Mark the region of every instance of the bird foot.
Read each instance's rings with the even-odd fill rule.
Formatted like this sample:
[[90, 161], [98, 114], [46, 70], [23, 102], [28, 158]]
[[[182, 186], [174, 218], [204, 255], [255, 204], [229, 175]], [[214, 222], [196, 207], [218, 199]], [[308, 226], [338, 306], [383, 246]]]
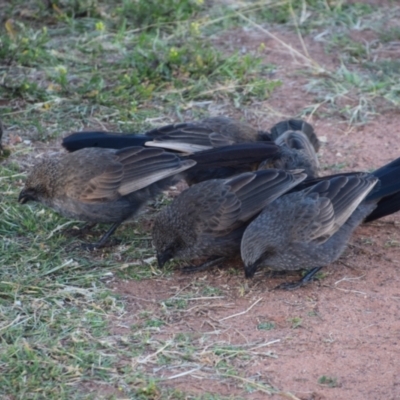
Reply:
[[103, 246], [98, 246], [98, 243], [92, 243], [94, 244], [88, 243], [84, 243], [79, 246], [82, 250], [89, 251], [89, 252], [94, 251], [102, 247]]
[[308, 271], [300, 280], [292, 282], [285, 282], [277, 286], [275, 289], [290, 290], [295, 290], [301, 287], [306, 285], [314, 280], [314, 278], [318, 271], [320, 271], [322, 267], [317, 267]]
[[293, 282], [285, 282], [279, 285], [274, 288], [276, 290], [295, 290], [303, 286], [307, 285], [308, 282], [304, 282], [301, 280]]

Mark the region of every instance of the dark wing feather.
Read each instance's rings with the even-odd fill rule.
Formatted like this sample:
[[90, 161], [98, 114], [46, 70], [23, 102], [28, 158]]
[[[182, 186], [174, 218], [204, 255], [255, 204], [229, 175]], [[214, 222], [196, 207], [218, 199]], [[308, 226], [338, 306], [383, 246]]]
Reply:
[[251, 182], [235, 190], [237, 183], [238, 177], [232, 178], [228, 183], [233, 186], [237, 197], [241, 200], [241, 211], [239, 217], [240, 221], [247, 221], [262, 210], [267, 205], [299, 183], [306, 178], [306, 175], [302, 173], [296, 173], [294, 174], [279, 170], [273, 169], [269, 169], [267, 170], [258, 171], [255, 173], [256, 177]]
[[304, 196], [304, 200], [298, 212], [298, 218], [303, 221], [297, 224], [297, 230], [294, 236], [299, 238], [299, 240], [318, 240], [323, 241], [327, 239], [332, 235], [343, 225], [358, 206], [372, 189], [378, 180], [370, 174], [359, 174], [358, 175], [337, 177], [332, 179], [323, 181], [312, 187], [298, 194]]
[[195, 161], [189, 160], [182, 161], [175, 154], [167, 153], [160, 149], [148, 149], [140, 147], [132, 147], [119, 150], [115, 153], [112, 161], [99, 158], [99, 162], [107, 162], [108, 164], [99, 173], [88, 181], [80, 195], [80, 201], [98, 201], [113, 200], [119, 197], [124, 196], [148, 186], [160, 180], [176, 174], [196, 164]]

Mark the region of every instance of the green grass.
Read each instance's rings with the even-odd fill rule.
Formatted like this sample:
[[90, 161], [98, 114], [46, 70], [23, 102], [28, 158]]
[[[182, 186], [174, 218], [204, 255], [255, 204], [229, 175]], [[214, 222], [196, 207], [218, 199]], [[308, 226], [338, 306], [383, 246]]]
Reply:
[[333, 388], [338, 386], [337, 378], [335, 378], [323, 375], [318, 379], [318, 383], [322, 385], [329, 386], [327, 387]]
[[[380, 53], [399, 40], [399, 27], [387, 27], [388, 14], [394, 19], [400, 16], [399, 7], [384, 9], [364, 4], [346, 4], [342, 1], [310, 0], [243, 2], [231, 6], [213, 5], [201, 0], [134, 1], [76, 0], [33, 1], [13, 0], [0, 5], [0, 110], [11, 157], [1, 157], [0, 174], [0, 397], [6, 399], [174, 399], [220, 400], [227, 397], [208, 393], [197, 395], [169, 389], [156, 371], [170, 369], [174, 375], [196, 367], [206, 377], [223, 384], [228, 382], [245, 398], [248, 392], [272, 393], [279, 391], [260, 378], [246, 376], [240, 366], [255, 357], [273, 357], [272, 353], [257, 349], [257, 344], [238, 346], [214, 341], [214, 335], [181, 333], [167, 339], [156, 336], [166, 327], [193, 312], [205, 313], [198, 300], [225, 302], [227, 297], [225, 288], [203, 281], [194, 281], [191, 286], [157, 303], [156, 309], [143, 310], [126, 335], [115, 335], [112, 323], [123, 323], [127, 317], [126, 301], [107, 289], [107, 283], [115, 277], [128, 280], [169, 279], [177, 263], [162, 271], [156, 269], [147, 219], [166, 201], [157, 202], [151, 213], [134, 223], [125, 225], [116, 232], [120, 245], [91, 253], [82, 251], [79, 246], [84, 241], [95, 241], [108, 227], [100, 226], [83, 238], [70, 234], [84, 224], [65, 219], [39, 205], [21, 206], [16, 201], [26, 173], [36, 154], [45, 148], [58, 149], [54, 141], [69, 131], [88, 126], [127, 131], [141, 130], [162, 123], [206, 116], [211, 112], [246, 115], [252, 111], [269, 116], [268, 99], [283, 82], [275, 76], [286, 67], [270, 63], [263, 47], [242, 50], [234, 40], [238, 30], [244, 28], [265, 34], [260, 28], [322, 41], [325, 52], [340, 52], [338, 64], [320, 69], [313, 62], [300, 66], [296, 73], [307, 78], [309, 90], [315, 94], [315, 103], [297, 111], [301, 115], [314, 114], [320, 117], [338, 115], [349, 123], [364, 123], [382, 110], [400, 105], [399, 63]], [[374, 39], [367, 42], [350, 36], [351, 31], [374, 31]], [[269, 334], [278, 331], [272, 322], [262, 320], [253, 327]], [[289, 321], [293, 329], [301, 327], [303, 320], [298, 316]], [[331, 386], [329, 379], [320, 384]]]
[[[161, 2], [124, 2], [118, 7], [110, 7], [107, 3], [93, 2], [86, 6], [83, 1], [61, 3], [53, 9], [43, 10], [43, 2], [32, 2], [30, 12], [38, 18], [43, 12], [49, 26], [44, 26], [37, 21], [8, 19], [3, 32], [0, 58], [5, 66], [0, 93], [9, 102], [4, 111], [4, 123], [16, 123], [27, 130], [34, 124], [41, 140], [57, 136], [69, 129], [76, 129], [94, 119], [99, 123], [116, 122], [119, 129], [139, 129], [146, 125], [144, 119], [157, 117], [162, 109], [178, 113], [188, 107], [190, 103], [209, 101], [215, 97], [228, 101], [234, 101], [237, 106], [255, 99], [265, 99], [281, 82], [267, 78], [274, 66], [262, 64], [259, 54], [241, 55], [237, 52], [223, 53], [213, 46], [202, 29], [204, 23], [200, 12], [204, 6], [201, 1], [169, 0], [156, 7]], [[14, 8], [9, 5], [9, 15], [22, 10], [22, 3], [15, 2]]]

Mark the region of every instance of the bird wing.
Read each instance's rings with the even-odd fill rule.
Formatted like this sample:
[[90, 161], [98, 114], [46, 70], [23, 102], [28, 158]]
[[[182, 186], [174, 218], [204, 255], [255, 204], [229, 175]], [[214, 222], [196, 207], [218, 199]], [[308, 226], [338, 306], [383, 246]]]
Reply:
[[146, 146], [153, 147], [158, 147], [188, 153], [192, 153], [212, 148], [213, 146], [210, 139], [210, 136], [213, 132], [213, 130], [199, 123], [181, 123], [177, 124], [169, 125], [146, 132], [146, 136], [152, 137], [153, 141], [146, 142]]
[[190, 217], [193, 222], [193, 229], [202, 234], [221, 235], [232, 230], [234, 224], [240, 212], [240, 201], [234, 193], [229, 190], [230, 188], [224, 184], [224, 180], [209, 180], [190, 187], [174, 200], [173, 205]]
[[237, 228], [257, 214], [268, 204], [302, 180], [307, 176], [304, 174], [292, 174], [277, 170], [266, 170], [253, 173], [244, 173], [226, 180], [223, 186], [219, 193], [214, 189], [213, 200], [211, 203], [210, 198], [204, 191], [205, 198], [203, 204], [207, 204], [202, 218], [204, 231], [211, 231], [215, 234], [225, 234], [228, 230], [232, 230]]
[[[74, 190], [79, 200], [83, 202], [103, 202], [115, 200], [120, 197], [118, 192], [123, 176], [123, 168], [120, 163], [113, 161], [114, 162], [109, 162], [107, 166], [99, 171], [99, 174], [87, 181], [85, 185], [77, 189], [77, 185], [75, 185]], [[72, 197], [70, 192], [70, 197]]]
[[293, 242], [308, 242], [316, 240], [322, 243], [335, 233], [335, 218], [334, 209], [330, 200], [325, 197], [321, 197], [316, 193], [307, 194], [303, 193], [296, 193], [301, 200], [294, 200], [296, 209], [295, 215], [296, 223], [292, 224], [291, 235]]
[[122, 181], [118, 192], [123, 196], [148, 186], [155, 182], [159, 181], [163, 179], [177, 174], [197, 164], [192, 160], [181, 160], [177, 155], [163, 151], [162, 149], [150, 148], [140, 148], [140, 151], [133, 151], [126, 149], [119, 150], [116, 154], [119, 162], [123, 165], [124, 172]]
[[379, 180], [371, 175], [367, 174], [358, 174], [351, 176], [341, 176], [323, 181], [310, 188], [298, 193], [302, 198], [301, 202], [297, 202], [297, 212], [296, 216], [297, 222], [293, 231], [293, 239], [299, 241], [308, 241], [317, 240], [322, 243], [339, 230], [342, 225], [346, 222], [361, 202], [368, 194]]
[[251, 142], [257, 141], [258, 135], [258, 131], [248, 124], [244, 122], [239, 121], [223, 116], [217, 116], [215, 117], [210, 117], [202, 120], [201, 124], [212, 130], [214, 134], [212, 139], [214, 147], [220, 146], [224, 146], [236, 143]]
[[132, 147], [116, 151], [112, 161], [107, 160], [108, 164], [100, 173], [90, 179], [84, 189], [80, 194], [80, 200], [88, 202], [107, 201], [114, 200], [121, 197], [148, 186], [160, 180], [176, 174], [195, 165], [195, 161], [190, 160], [182, 161], [176, 155], [167, 153], [160, 149], [148, 149], [140, 147]]
[[252, 127], [246, 123], [242, 123], [226, 117], [220, 116], [203, 119], [198, 122], [169, 125], [146, 132], [146, 135], [153, 138], [153, 141], [146, 142], [146, 146], [155, 147], [159, 147], [187, 153], [192, 153], [216, 147], [227, 146], [237, 143], [249, 142], [253, 142], [257, 140], [258, 132]]
[[268, 169], [255, 172], [253, 180], [246, 181], [241, 177], [250, 174], [243, 174], [230, 179], [229, 183], [239, 199], [241, 203], [241, 209], [239, 217], [239, 221], [247, 221], [257, 214], [270, 203], [288, 191], [306, 178], [306, 174], [299, 172], [293, 172], [291, 173], [275, 169]]

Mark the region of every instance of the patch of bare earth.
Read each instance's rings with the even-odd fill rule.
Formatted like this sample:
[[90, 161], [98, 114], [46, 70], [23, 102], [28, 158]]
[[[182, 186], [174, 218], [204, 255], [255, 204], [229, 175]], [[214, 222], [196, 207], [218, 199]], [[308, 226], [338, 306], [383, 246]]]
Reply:
[[[294, 292], [273, 289], [285, 279], [258, 274], [254, 280], [246, 281], [239, 265], [188, 275], [176, 271], [170, 276], [143, 281], [113, 280], [109, 286], [126, 300], [126, 313], [119, 321], [112, 321], [115, 335], [125, 335], [131, 332], [131, 325], [142, 326], [146, 315], [159, 318], [165, 325], [151, 331], [151, 340], [160, 345], [148, 350], [147, 356], [130, 361], [138, 368], [162, 379], [163, 385], [193, 394], [209, 392], [229, 396], [239, 395], [249, 399], [264, 399], [266, 394], [254, 385], [269, 384], [279, 392], [270, 398], [327, 399], [400, 399], [400, 214], [395, 214], [375, 223], [359, 227], [353, 236], [346, 252], [337, 262], [325, 268], [326, 277]], [[320, 156], [323, 174], [341, 171], [374, 169], [400, 156], [398, 124], [399, 114], [394, 110], [378, 116], [365, 126], [351, 128], [339, 118], [315, 119], [310, 121], [324, 141]], [[299, 72], [305, 68], [303, 59], [255, 28], [250, 31], [238, 29], [221, 38], [227, 49], [251, 51], [265, 43], [265, 60], [279, 66], [275, 75], [283, 83], [265, 104], [258, 104], [243, 115], [251, 122], [265, 128], [285, 116], [294, 116], [315, 100], [305, 89], [306, 77]], [[196, 349], [187, 363], [175, 362], [167, 346], [158, 353], [156, 349], [181, 334], [191, 338], [187, 345]], [[306, 45], [311, 58], [327, 69], [339, 66], [335, 54], [326, 54], [321, 43], [306, 38]], [[294, 33], [273, 32], [296, 50], [303, 52], [298, 38]], [[229, 359], [215, 348], [227, 346], [241, 346], [243, 353]], [[237, 376], [230, 376], [218, 367], [219, 363], [228, 359]], [[183, 297], [188, 304], [181, 309], [165, 305]], [[158, 356], [164, 354], [172, 357], [170, 363], [160, 364]], [[217, 295], [207, 295], [207, 288], [218, 289]]]

